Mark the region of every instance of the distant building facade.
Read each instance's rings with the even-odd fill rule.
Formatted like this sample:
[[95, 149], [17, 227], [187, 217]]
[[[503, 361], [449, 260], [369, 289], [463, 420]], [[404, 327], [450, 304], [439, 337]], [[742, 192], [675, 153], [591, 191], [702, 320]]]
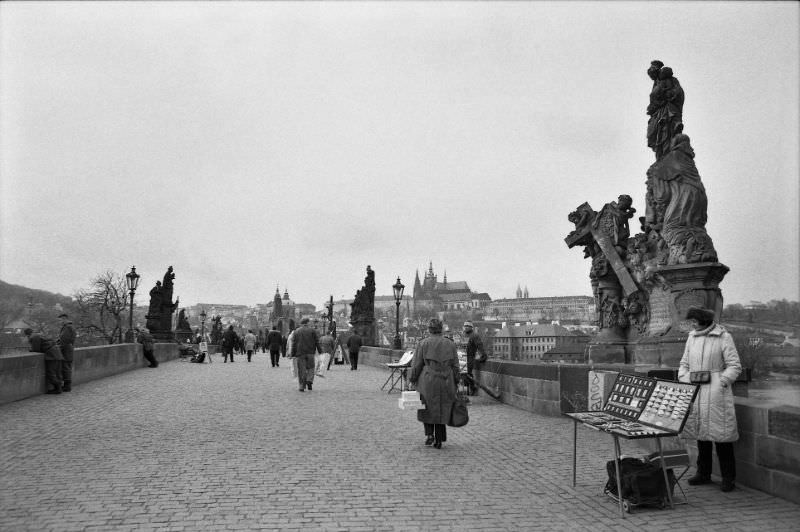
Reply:
[[485, 309], [484, 319], [491, 320], [515, 322], [534, 321], [573, 320], [588, 323], [595, 322], [595, 302], [593, 296], [525, 297], [517, 291], [522, 297], [510, 299], [498, 299], [490, 302]]
[[581, 333], [569, 330], [562, 326], [555, 324], [537, 324], [533, 325], [512, 325], [497, 331], [493, 339], [493, 356], [505, 359], [523, 361], [546, 360], [545, 354], [555, 348], [563, 346], [570, 346], [580, 350], [579, 346], [588, 344], [589, 336]]

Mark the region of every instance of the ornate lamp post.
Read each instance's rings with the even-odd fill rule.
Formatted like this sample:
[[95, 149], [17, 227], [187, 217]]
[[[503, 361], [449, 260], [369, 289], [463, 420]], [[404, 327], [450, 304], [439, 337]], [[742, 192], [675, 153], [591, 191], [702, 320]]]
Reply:
[[201, 342], [205, 342], [205, 322], [207, 315], [204, 309], [205, 308], [203, 308], [200, 314], [201, 322]]
[[399, 333], [399, 310], [403, 294], [404, 286], [401, 282], [399, 276], [396, 283], [392, 286], [394, 294], [396, 305], [396, 332], [394, 340], [394, 349], [402, 349], [402, 342]]
[[126, 279], [127, 287], [130, 292], [130, 302], [129, 325], [129, 330], [127, 336], [128, 341], [132, 342], [134, 337], [133, 330], [133, 321], [134, 299], [135, 292], [139, 281], [140, 276], [136, 273], [135, 266], [132, 266], [131, 271], [126, 274]]

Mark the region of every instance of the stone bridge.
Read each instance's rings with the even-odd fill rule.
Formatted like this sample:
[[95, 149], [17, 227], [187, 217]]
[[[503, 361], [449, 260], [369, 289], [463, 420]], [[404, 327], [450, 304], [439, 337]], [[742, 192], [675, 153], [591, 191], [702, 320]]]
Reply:
[[[613, 442], [605, 433], [578, 429], [577, 486], [572, 486], [572, 421], [550, 411], [559, 400], [560, 374], [506, 370], [504, 393], [513, 406], [479, 396], [472, 402], [468, 426], [450, 431], [441, 451], [426, 446], [414, 412], [398, 409], [396, 395], [379, 390], [388, 375], [382, 364], [397, 353], [368, 348], [358, 371], [335, 365], [316, 381], [313, 392], [298, 393], [285, 358], [278, 369], [270, 367], [268, 354], [258, 353], [251, 364], [243, 357], [224, 365], [217, 354], [212, 364], [192, 364], [177, 359], [177, 353], [163, 346], [157, 354], [163, 363], [156, 369], [144, 369], [140, 347], [130, 345], [87, 355], [87, 361], [77, 364], [74, 391], [59, 396], [41, 395], [43, 384], [26, 398], [7, 402], [8, 382], [36, 369], [36, 355], [23, 355], [24, 360], [0, 359], [0, 383], [5, 403], [0, 406], [0, 530], [378, 530], [797, 530], [800, 508], [795, 502], [742, 485], [732, 493], [721, 493], [717, 484], [691, 487], [682, 482], [688, 503], [671, 509], [639, 508], [621, 519], [617, 506], [603, 494], [606, 461], [613, 457]], [[777, 445], [770, 460], [797, 464], [796, 455], [780, 457]], [[767, 410], [751, 423], [769, 426], [774, 416]], [[623, 454], [641, 454], [644, 450], [623, 440]], [[786, 486], [783, 496], [797, 498], [797, 486]]]

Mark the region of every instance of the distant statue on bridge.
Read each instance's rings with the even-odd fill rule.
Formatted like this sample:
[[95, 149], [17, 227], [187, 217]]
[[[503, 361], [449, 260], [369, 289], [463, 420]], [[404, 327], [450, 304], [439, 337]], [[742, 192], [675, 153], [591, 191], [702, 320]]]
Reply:
[[147, 327], [155, 339], [160, 340], [173, 340], [172, 325], [172, 315], [178, 307], [178, 301], [172, 303], [174, 273], [172, 265], [169, 267], [163, 278], [163, 283], [156, 280], [156, 284], [150, 291], [150, 303], [146, 317], [147, 321]]

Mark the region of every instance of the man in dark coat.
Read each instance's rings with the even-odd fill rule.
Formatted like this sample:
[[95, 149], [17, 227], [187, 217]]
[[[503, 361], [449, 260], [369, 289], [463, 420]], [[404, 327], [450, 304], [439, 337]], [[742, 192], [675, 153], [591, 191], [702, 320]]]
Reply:
[[60, 350], [55, 341], [40, 334], [33, 334], [33, 329], [25, 328], [24, 333], [30, 344], [30, 352], [44, 353], [45, 370], [45, 374], [47, 386], [46, 394], [58, 394], [62, 393], [61, 367], [61, 362], [63, 358]]
[[283, 339], [281, 333], [277, 330], [277, 326], [273, 326], [271, 331], [267, 334], [266, 343], [269, 350], [272, 367], [279, 367], [279, 363], [280, 353], [283, 347]]
[[303, 392], [306, 387], [311, 392], [315, 373], [315, 352], [321, 351], [318, 334], [316, 330], [309, 326], [309, 319], [304, 317], [300, 320], [301, 327], [295, 330], [293, 340], [292, 355], [297, 358], [297, 370], [299, 385], [299, 391]]
[[222, 339], [222, 347], [225, 364], [226, 363], [229, 355], [232, 363], [234, 362], [234, 348], [238, 346], [239, 340], [238, 336], [235, 331], [233, 325], [229, 325], [228, 329], [224, 333]]
[[357, 333], [354, 329], [351, 335], [347, 341], [347, 345], [349, 353], [350, 362], [351, 366], [351, 370], [357, 370], [358, 362], [358, 355], [361, 348], [363, 344], [363, 340], [361, 336], [357, 334]]
[[147, 329], [142, 329], [136, 328], [137, 336], [137, 341], [142, 344], [144, 357], [149, 363], [147, 367], [151, 368], [155, 368], [159, 365], [154, 355], [154, 339]]
[[[470, 395], [475, 395], [477, 391], [474, 381], [473, 371], [476, 361], [479, 363], [485, 361], [487, 357], [480, 336], [474, 331], [473, 324], [468, 321], [463, 324], [464, 335], [468, 338], [466, 349], [467, 365], [467, 373], [470, 377], [468, 380], [470, 388]], [[479, 352], [480, 354], [476, 359], [476, 356]]]
[[59, 317], [61, 321], [62, 325], [57, 341], [58, 345], [63, 357], [61, 365], [61, 371], [63, 384], [62, 389], [63, 392], [70, 392], [71, 390], [73, 357], [76, 334], [72, 322], [66, 313], [62, 313]]

